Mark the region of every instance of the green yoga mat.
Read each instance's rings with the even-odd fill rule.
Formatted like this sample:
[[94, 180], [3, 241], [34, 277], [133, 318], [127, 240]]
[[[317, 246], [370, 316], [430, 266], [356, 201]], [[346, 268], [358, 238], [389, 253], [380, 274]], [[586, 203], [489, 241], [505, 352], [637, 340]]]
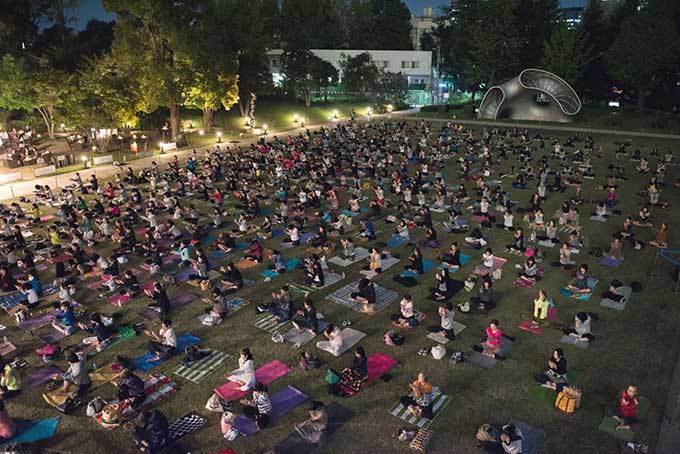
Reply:
[[134, 329], [130, 327], [120, 327], [117, 334], [118, 335], [116, 339], [110, 344], [108, 348], [110, 348], [117, 345], [127, 341], [135, 337], [136, 337], [136, 333]]
[[557, 391], [535, 384], [530, 388], [529, 393], [529, 400], [534, 403], [544, 406], [549, 407], [553, 407], [556, 400], [558, 394]]
[[[620, 440], [628, 442], [635, 440], [636, 433], [630, 430], [617, 430], [618, 421], [612, 417], [604, 416], [599, 425], [598, 429]], [[648, 412], [651, 405], [650, 400], [645, 397], [640, 397], [640, 400], [638, 408], [638, 418], [643, 419]]]

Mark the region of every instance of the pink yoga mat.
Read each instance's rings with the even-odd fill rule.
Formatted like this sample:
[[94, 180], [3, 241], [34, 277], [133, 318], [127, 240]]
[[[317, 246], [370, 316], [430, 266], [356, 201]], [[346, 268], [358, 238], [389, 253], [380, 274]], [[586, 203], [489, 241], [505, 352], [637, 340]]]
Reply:
[[[256, 381], [263, 383], [264, 385], [268, 385], [277, 379], [291, 372], [293, 370], [282, 362], [278, 360], [274, 360], [257, 369], [255, 372]], [[230, 381], [214, 389], [214, 391], [223, 399], [229, 401], [239, 399], [250, 393], [239, 390], [241, 385]], [[224, 377], [227, 377], [231, 374], [229, 374]]]
[[[367, 364], [368, 374], [366, 380], [362, 386], [362, 388], [368, 386], [373, 382], [383, 375], [388, 372], [397, 365], [397, 361], [393, 358], [386, 354], [379, 352], [367, 357]], [[350, 395], [356, 394], [354, 391], [344, 386], [341, 386], [343, 391]]]
[[118, 294], [111, 296], [108, 300], [109, 303], [119, 307], [121, 307], [128, 303], [131, 299], [128, 295], [122, 294]]

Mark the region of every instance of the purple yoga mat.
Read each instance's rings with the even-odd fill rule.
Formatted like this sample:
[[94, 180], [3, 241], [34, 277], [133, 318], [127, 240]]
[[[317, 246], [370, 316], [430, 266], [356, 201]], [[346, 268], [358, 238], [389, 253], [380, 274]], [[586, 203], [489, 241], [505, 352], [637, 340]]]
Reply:
[[23, 380], [23, 385], [22, 387], [24, 392], [27, 392], [43, 384], [48, 382], [51, 378], [53, 374], [61, 373], [60, 369], [53, 365], [51, 365], [40, 369], [34, 370], [26, 376]]
[[[195, 300], [196, 296], [191, 293], [187, 293], [179, 296], [175, 298], [170, 301], [170, 306], [171, 310], [176, 309], [185, 305]], [[140, 316], [148, 320], [154, 320], [160, 317], [160, 312], [151, 308], [145, 308], [140, 314]]]
[[[278, 419], [294, 409], [309, 397], [293, 386], [288, 386], [271, 397], [272, 410], [269, 415], [272, 424]], [[244, 415], [239, 415], [235, 421], [235, 426], [241, 434], [248, 436], [252, 436], [260, 430], [253, 420]]]
[[41, 316], [25, 320], [18, 324], [18, 328], [23, 331], [36, 329], [40, 327], [44, 326], [50, 323], [53, 317], [53, 313], [49, 313]]
[[614, 268], [618, 268], [621, 263], [621, 262], [613, 258], [608, 256], [603, 256], [605, 257], [602, 257], [599, 263], [604, 266], [612, 267]]

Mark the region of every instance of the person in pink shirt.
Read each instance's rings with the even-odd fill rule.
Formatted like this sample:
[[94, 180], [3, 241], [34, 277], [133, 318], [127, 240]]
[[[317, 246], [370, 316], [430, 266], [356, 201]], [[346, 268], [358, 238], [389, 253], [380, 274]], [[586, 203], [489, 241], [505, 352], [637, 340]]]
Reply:
[[4, 401], [0, 399], [0, 442], [5, 441], [11, 438], [15, 435], [16, 431], [16, 427], [15, 423], [12, 418], [8, 413], [4, 405]]
[[501, 331], [499, 320], [493, 319], [488, 327], [485, 329], [486, 341], [481, 344], [473, 346], [473, 349], [487, 356], [500, 360], [504, 360], [506, 358], [498, 353], [501, 349], [502, 339], [504, 335], [502, 329]]

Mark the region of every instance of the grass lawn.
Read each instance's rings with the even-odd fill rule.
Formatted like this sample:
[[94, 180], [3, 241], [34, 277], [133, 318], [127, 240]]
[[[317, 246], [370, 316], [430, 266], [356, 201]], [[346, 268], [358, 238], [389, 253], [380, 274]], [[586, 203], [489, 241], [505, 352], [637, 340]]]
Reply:
[[[680, 117], [667, 112], [657, 111], [651, 111], [639, 112], [632, 110], [617, 109], [600, 106], [585, 105], [577, 116], [573, 118], [573, 122], [569, 123], [539, 122], [533, 121], [517, 120], [517, 123], [542, 125], [540, 124], [599, 129], [607, 129], [665, 134], [680, 134]], [[421, 112], [417, 115], [426, 118], [451, 118], [455, 115], [459, 119], [478, 119], [473, 108], [468, 104], [457, 109], [451, 109], [448, 113], [430, 112]], [[654, 127], [657, 120], [664, 120], [666, 124], [662, 127]], [[502, 122], [514, 122], [515, 120], [505, 119], [498, 119]], [[480, 100], [473, 107], [478, 107]]]
[[[375, 279], [378, 285], [413, 295], [417, 309], [429, 315], [422, 325], [405, 333], [405, 345], [393, 348], [382, 343], [383, 334], [390, 328], [389, 315], [399, 310], [396, 303], [371, 318], [327, 301], [325, 295], [360, 277], [360, 264], [339, 270], [348, 274], [342, 283], [311, 294], [318, 310], [331, 322], [351, 321], [354, 328], [368, 334], [361, 343], [369, 354], [380, 351], [392, 355], [400, 362], [388, 384], [378, 381], [356, 396], [346, 399], [328, 396], [322, 370], [305, 372], [296, 367], [300, 352], [289, 343], [274, 344], [269, 333], [253, 328], [256, 304], [267, 301], [271, 292], [302, 274], [298, 270], [265, 283], [259, 275], [265, 265], [250, 269], [244, 276], [258, 281], [236, 294], [250, 301], [250, 306], [233, 314], [218, 327], [204, 327], [195, 318], [204, 311], [201, 303], [193, 303], [172, 315], [177, 333], [191, 332], [201, 338], [201, 345], [228, 352], [233, 358], [199, 385], [175, 377], [181, 388], [177, 394], [161, 402], [159, 408], [172, 420], [192, 409], [209, 417], [209, 424], [184, 442], [185, 451], [200, 453], [214, 452], [227, 445], [220, 432], [218, 416], [203, 409], [212, 389], [225, 382], [223, 375], [237, 366], [236, 359], [240, 347], [251, 346], [257, 366], [276, 358], [289, 364], [295, 371], [270, 385], [270, 394], [292, 384], [316, 400], [337, 401], [356, 413], [332, 438], [324, 453], [377, 453], [412, 452], [391, 438], [392, 431], [404, 424], [387, 413], [420, 369], [427, 371], [433, 383], [454, 399], [431, 427], [435, 433], [430, 447], [434, 453], [475, 453], [474, 434], [482, 422], [502, 423], [512, 417], [546, 429], [546, 439], [542, 453], [615, 453], [616, 440], [597, 429], [602, 415], [601, 403], [609, 403], [628, 383], [636, 383], [652, 403], [641, 437], [653, 443], [657, 436], [671, 376], [678, 355], [677, 328], [680, 321], [680, 311], [666, 267], [656, 278], [649, 278], [656, 250], [648, 246], [639, 251], [624, 249], [626, 260], [619, 269], [602, 267], [586, 251], [594, 245], [607, 250], [610, 235], [619, 230], [624, 217], [613, 217], [604, 224], [587, 220], [594, 205], [586, 202], [580, 209], [588, 245], [574, 260], [589, 264], [600, 282], [589, 303], [563, 298], [557, 290], [569, 280], [568, 273], [543, 264], [547, 274], [534, 289], [513, 287], [514, 265], [523, 259], [502, 252], [511, 235], [493, 228], [490, 243], [497, 255], [509, 258], [500, 281], [494, 284], [498, 306], [490, 317], [457, 314], [456, 319], [468, 326], [455, 341], [446, 345], [447, 351], [460, 350], [468, 352], [492, 317], [500, 320], [505, 332], [518, 338], [507, 359], [488, 371], [464, 362], [453, 367], [446, 359], [439, 361], [415, 354], [420, 348], [435, 345], [426, 336], [426, 326], [438, 323], [435, 304], [425, 298], [434, 281], [433, 271], [426, 275], [419, 286], [406, 289], [391, 280], [404, 262]], [[533, 374], [543, 371], [552, 348], [563, 346], [570, 366], [584, 392], [582, 407], [572, 416], [564, 416], [553, 409], [534, 405], [527, 400]], [[517, 329], [521, 314], [530, 312], [537, 289], [546, 289], [557, 305], [560, 320], [570, 324], [579, 309], [599, 313], [600, 320], [594, 323], [595, 342], [587, 351], [558, 343], [561, 334], [548, 328], [541, 337]], [[115, 446], [118, 452], [132, 452], [129, 435], [123, 430], [106, 431], [84, 414], [84, 407], [63, 419], [56, 437], [45, 445], [62, 452], [93, 453]], [[304, 404], [271, 427], [250, 438], [241, 437], [228, 445], [240, 453], [264, 453], [291, 432], [292, 424], [306, 417]], [[644, 291], [635, 295], [622, 313], [599, 306], [600, 294], [615, 277], [627, 284], [634, 280], [642, 283]], [[633, 164], [623, 160], [629, 180], [620, 185], [618, 208], [625, 214], [635, 215], [644, 200], [637, 195], [650, 176], [634, 174]], [[7, 402], [10, 415], [31, 419], [55, 415], [56, 411], [44, 403], [38, 389]], [[108, 314], [121, 313], [123, 322], [133, 323], [141, 320], [134, 315], [148, 303], [138, 300], [120, 309], [97, 300], [96, 292], [84, 288], [76, 298], [88, 308]], [[621, 138], [595, 137], [596, 145], [603, 144], [608, 158], [594, 161], [597, 179], [585, 181], [583, 197], [588, 199], [605, 197], [597, 188], [607, 174], [606, 165], [614, 160], [615, 141]], [[143, 354], [146, 338], [141, 337], [97, 355], [94, 360], [99, 366], [121, 353], [131, 357]], [[41, 362], [32, 352], [39, 344], [29, 335], [10, 326], [6, 334], [18, 345], [34, 368]], [[467, 251], [474, 258], [452, 277], [463, 280], [480, 261], [481, 251]], [[332, 368], [341, 369], [350, 363], [350, 353], [336, 359], [323, 352], [318, 355]], [[666, 220], [673, 227], [679, 224], [680, 216], [677, 211], [654, 211], [655, 221]], [[549, 194], [544, 209], [547, 218], [558, 208], [563, 194]], [[448, 183], [457, 185], [458, 165], [450, 159], [444, 172]], [[633, 148], [644, 144], [648, 150], [657, 143], [663, 151], [678, 143], [635, 139]], [[512, 197], [525, 207], [532, 190], [512, 190]], [[180, 362], [178, 357], [153, 370], [170, 375]], [[679, 189], [667, 185], [661, 194], [663, 200], [677, 201]], [[446, 246], [455, 239], [462, 245], [464, 235], [451, 235], [440, 232], [439, 240]], [[378, 220], [379, 240], [386, 240], [393, 228]], [[114, 388], [107, 384], [90, 394], [113, 398]], [[171, 296], [200, 290], [185, 284], [171, 289]], [[286, 258], [303, 255], [303, 247], [281, 250]], [[638, 228], [634, 232], [645, 241], [653, 238], [653, 230]], [[546, 263], [557, 259], [557, 248], [547, 250]], [[452, 300], [458, 304], [471, 296], [463, 290]], [[264, 246], [277, 249], [280, 239], [266, 241]], [[67, 345], [85, 336], [79, 333], [64, 341]], [[410, 251], [402, 248], [393, 251], [405, 259]], [[192, 200], [206, 214], [212, 208]], [[672, 182], [676, 167], [669, 168], [667, 180]], [[0, 323], [14, 325], [8, 316], [2, 315]], [[434, 258], [435, 250], [424, 249], [425, 257]], [[304, 347], [317, 354], [313, 341]], [[675, 246], [676, 232], [670, 231], [670, 239]], [[510, 161], [503, 161], [498, 168], [508, 168]], [[423, 231], [417, 229], [417, 240], [423, 239]], [[433, 212], [435, 221], [446, 217]], [[257, 111], [268, 111], [263, 105]]]

